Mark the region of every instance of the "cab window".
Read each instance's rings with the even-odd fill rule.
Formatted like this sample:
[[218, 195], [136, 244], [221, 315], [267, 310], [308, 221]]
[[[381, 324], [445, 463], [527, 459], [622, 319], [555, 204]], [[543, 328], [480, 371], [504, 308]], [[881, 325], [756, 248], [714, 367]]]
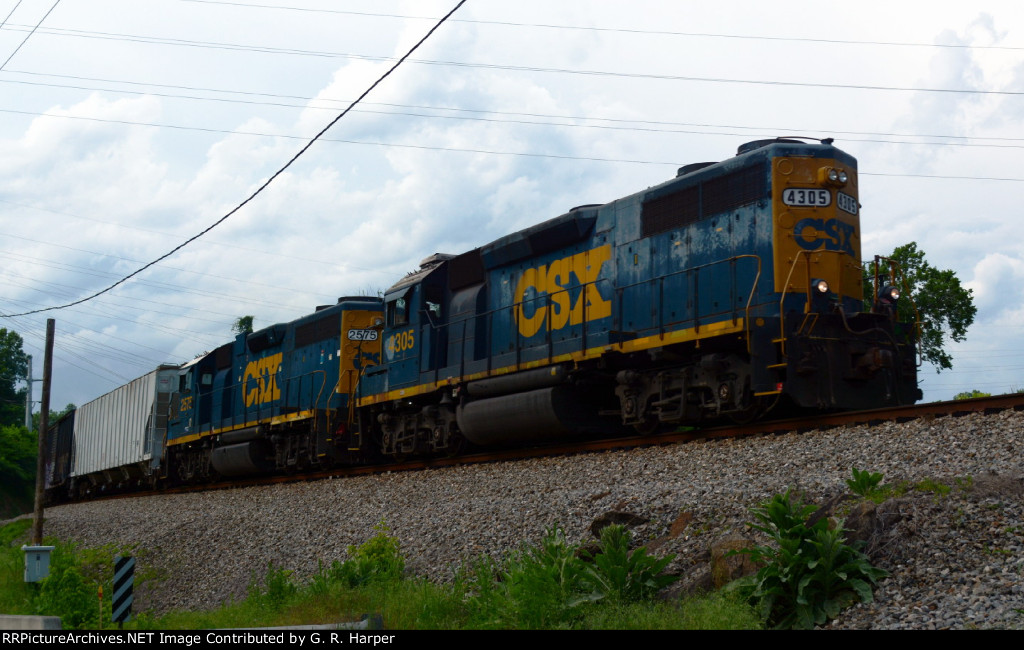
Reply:
[[390, 327], [400, 326], [409, 322], [408, 313], [408, 306], [406, 298], [402, 297], [388, 304], [388, 323]]

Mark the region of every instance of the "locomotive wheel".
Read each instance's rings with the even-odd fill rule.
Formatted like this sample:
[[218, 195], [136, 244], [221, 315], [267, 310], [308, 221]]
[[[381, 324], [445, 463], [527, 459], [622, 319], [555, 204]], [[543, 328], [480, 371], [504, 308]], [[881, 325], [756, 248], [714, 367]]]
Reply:
[[450, 458], [460, 455], [465, 452], [465, 451], [468, 446], [468, 440], [459, 432], [453, 432], [450, 438], [449, 443], [445, 452], [446, 456]]
[[637, 434], [644, 435], [649, 435], [655, 433], [660, 427], [661, 423], [657, 415], [651, 414], [645, 416], [644, 421], [632, 425]]

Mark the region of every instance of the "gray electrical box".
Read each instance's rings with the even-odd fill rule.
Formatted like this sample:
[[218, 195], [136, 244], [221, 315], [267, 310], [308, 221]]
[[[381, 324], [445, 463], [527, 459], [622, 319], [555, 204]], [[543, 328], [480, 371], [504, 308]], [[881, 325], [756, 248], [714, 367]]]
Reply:
[[38, 582], [49, 576], [50, 554], [55, 547], [53, 546], [22, 546], [22, 549], [25, 553], [25, 563], [24, 582]]

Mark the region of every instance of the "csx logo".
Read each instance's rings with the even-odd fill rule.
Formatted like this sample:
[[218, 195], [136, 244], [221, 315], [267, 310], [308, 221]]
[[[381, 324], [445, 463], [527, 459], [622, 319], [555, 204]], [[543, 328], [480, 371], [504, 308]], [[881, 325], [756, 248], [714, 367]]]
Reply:
[[260, 359], [251, 361], [247, 364], [243, 379], [243, 390], [246, 406], [252, 406], [256, 404], [262, 404], [279, 399], [281, 395], [276, 379], [277, 370], [283, 358], [283, 352]]
[[516, 320], [520, 334], [525, 337], [533, 336], [544, 327], [546, 321], [549, 317], [548, 330], [559, 330], [568, 324], [577, 325], [585, 321], [591, 321], [611, 316], [611, 302], [601, 296], [596, 283], [603, 264], [611, 258], [611, 244], [606, 245], [524, 271], [517, 284], [514, 295]]
[[855, 227], [837, 219], [824, 220], [815, 218], [806, 218], [796, 223], [794, 230], [794, 236], [797, 244], [806, 250], [817, 250], [823, 246], [826, 251], [840, 251], [855, 257], [852, 238], [856, 231]]

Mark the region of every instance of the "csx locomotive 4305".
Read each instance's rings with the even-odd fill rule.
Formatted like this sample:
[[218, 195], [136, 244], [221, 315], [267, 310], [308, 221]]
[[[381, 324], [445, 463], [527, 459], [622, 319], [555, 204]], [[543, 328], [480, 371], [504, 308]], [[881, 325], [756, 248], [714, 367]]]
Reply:
[[[891, 286], [864, 300], [857, 164], [831, 143], [780, 139], [748, 143], [725, 162], [686, 165], [672, 180], [603, 205], [587, 205], [460, 255], [433, 254], [378, 298], [344, 298], [305, 317], [241, 335], [211, 353], [179, 367], [162, 367], [150, 374], [134, 398], [125, 397], [132, 383], [81, 408], [65, 434], [64, 457], [53, 451], [53, 487], [84, 494], [140, 483], [177, 482], [362, 462], [375, 457], [457, 453], [466, 445], [514, 444], [551, 438], [690, 425], [722, 418], [753, 419], [778, 404], [807, 409], [855, 409], [911, 403], [918, 399], [914, 326], [895, 320], [897, 293]], [[102, 461], [88, 449], [124, 439], [131, 449], [114, 461]]]

